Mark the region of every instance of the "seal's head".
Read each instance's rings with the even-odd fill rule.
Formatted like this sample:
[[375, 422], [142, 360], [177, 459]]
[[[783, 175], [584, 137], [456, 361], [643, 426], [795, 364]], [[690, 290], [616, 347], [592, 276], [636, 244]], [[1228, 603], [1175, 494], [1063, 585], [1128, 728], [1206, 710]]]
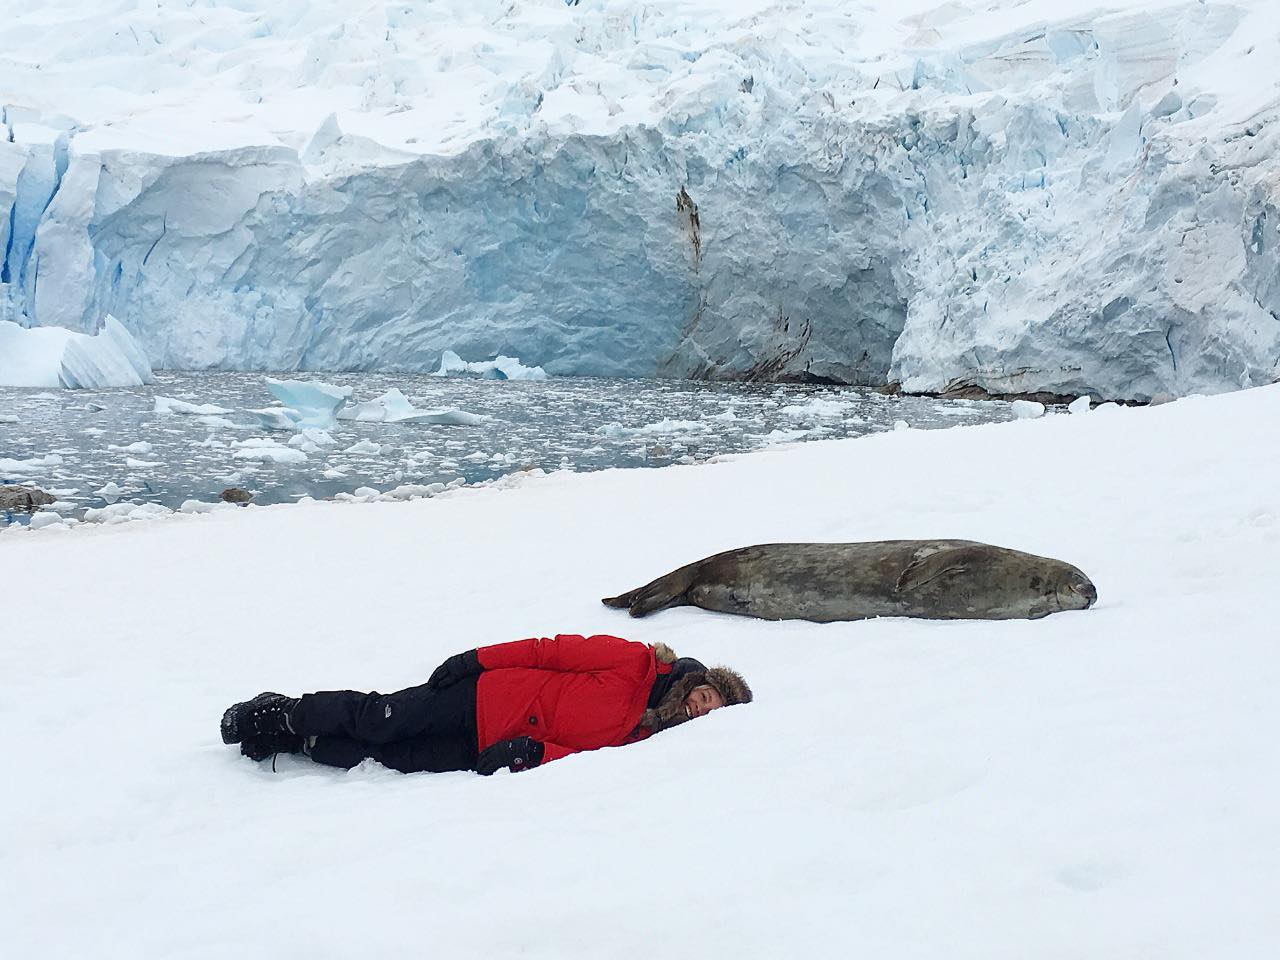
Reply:
[[1073, 566], [1064, 564], [1068, 568], [1066, 574], [1056, 582], [1056, 599], [1060, 610], [1078, 610], [1090, 608], [1097, 601], [1097, 589], [1088, 577], [1081, 571]]
[[1023, 574], [1027, 591], [1032, 595], [1030, 617], [1037, 618], [1055, 612], [1087, 609], [1097, 601], [1097, 590], [1089, 578], [1078, 568], [1070, 564], [1047, 558], [1037, 558], [1039, 562], [1031, 565]]

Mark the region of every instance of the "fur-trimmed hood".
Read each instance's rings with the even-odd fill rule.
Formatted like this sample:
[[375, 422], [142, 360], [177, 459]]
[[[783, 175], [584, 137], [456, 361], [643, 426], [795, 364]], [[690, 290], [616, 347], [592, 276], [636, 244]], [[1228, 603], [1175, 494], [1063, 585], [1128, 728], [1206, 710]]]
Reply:
[[708, 668], [694, 658], [678, 658], [673, 650], [664, 643], [654, 644], [655, 657], [659, 663], [671, 664], [672, 668], [668, 674], [658, 676], [647, 707], [638, 726], [653, 733], [678, 725], [690, 719], [684, 710], [684, 702], [690, 692], [700, 685], [709, 684], [719, 692], [726, 706], [752, 702], [753, 694], [745, 679], [734, 670], [723, 666]]

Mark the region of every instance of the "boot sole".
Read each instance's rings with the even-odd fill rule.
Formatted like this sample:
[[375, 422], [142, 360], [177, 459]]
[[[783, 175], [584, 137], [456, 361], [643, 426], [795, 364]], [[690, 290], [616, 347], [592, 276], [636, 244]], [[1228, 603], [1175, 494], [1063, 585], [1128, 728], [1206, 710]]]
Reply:
[[235, 720], [235, 713], [236, 707], [234, 706], [225, 711], [222, 718], [220, 726], [222, 739], [225, 744], [232, 744], [239, 743], [242, 738], [239, 734]]

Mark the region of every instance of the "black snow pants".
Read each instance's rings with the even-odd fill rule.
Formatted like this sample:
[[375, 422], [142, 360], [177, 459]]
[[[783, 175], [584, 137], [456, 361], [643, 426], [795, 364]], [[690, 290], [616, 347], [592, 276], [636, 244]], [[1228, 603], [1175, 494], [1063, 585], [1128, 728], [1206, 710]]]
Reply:
[[387, 695], [349, 691], [331, 691], [306, 694], [290, 713], [290, 723], [296, 734], [315, 739], [308, 752], [313, 761], [350, 769], [369, 757], [400, 772], [473, 770], [478, 754], [476, 719], [476, 677], [471, 677], [439, 690], [429, 690], [424, 684]]

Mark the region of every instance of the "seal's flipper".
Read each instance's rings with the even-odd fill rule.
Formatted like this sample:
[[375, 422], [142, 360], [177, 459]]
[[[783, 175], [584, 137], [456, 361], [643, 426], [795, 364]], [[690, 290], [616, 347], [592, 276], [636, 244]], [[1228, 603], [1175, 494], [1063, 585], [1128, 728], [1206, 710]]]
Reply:
[[913, 561], [904, 569], [895, 586], [895, 593], [907, 593], [920, 588], [940, 578], [956, 576], [968, 571], [972, 563], [976, 558], [975, 551], [970, 547], [955, 548], [939, 550]]
[[674, 590], [670, 578], [663, 578], [635, 592], [629, 610], [630, 617], [640, 618], [654, 612], [684, 603], [684, 590]]
[[686, 601], [686, 595], [691, 583], [689, 573], [691, 567], [683, 567], [643, 586], [611, 598], [605, 598], [601, 601], [608, 606], [618, 608], [628, 608], [630, 616], [639, 618], [668, 607], [683, 605]]
[[642, 588], [638, 588], [614, 597], [602, 598], [601, 602], [605, 605], [614, 608], [626, 608], [630, 606], [636, 595], [640, 593]]

